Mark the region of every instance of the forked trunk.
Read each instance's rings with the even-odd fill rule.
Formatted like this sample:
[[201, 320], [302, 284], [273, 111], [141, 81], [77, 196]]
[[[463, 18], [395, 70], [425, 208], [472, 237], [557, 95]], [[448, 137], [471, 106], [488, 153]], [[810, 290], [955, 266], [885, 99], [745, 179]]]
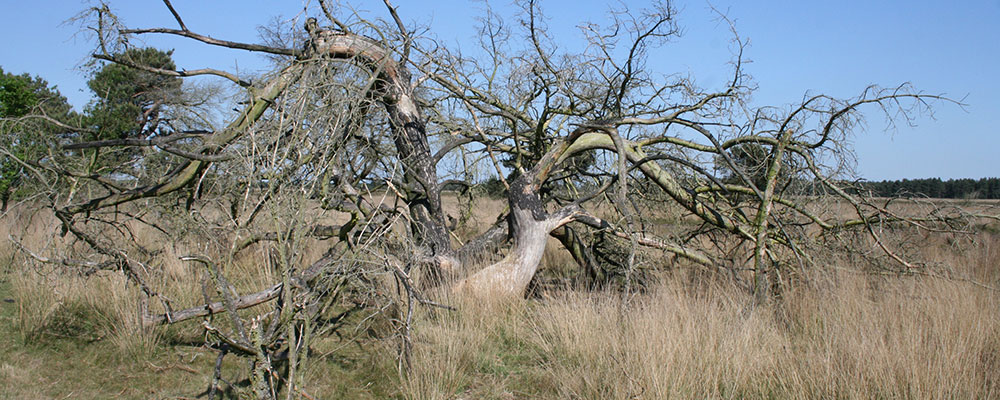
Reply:
[[570, 206], [551, 214], [545, 212], [535, 186], [528, 183], [528, 179], [521, 177], [513, 183], [509, 194], [511, 230], [513, 238], [513, 245], [508, 254], [504, 259], [481, 270], [461, 281], [456, 286], [455, 290], [483, 298], [503, 298], [521, 296], [538, 269], [550, 232], [572, 221], [577, 214], [578, 207]]

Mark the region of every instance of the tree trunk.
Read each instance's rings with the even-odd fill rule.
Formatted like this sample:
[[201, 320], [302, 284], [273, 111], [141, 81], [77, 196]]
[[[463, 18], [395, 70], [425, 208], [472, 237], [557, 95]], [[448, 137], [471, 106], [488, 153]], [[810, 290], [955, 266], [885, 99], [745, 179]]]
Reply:
[[340, 59], [353, 59], [378, 75], [376, 89], [388, 114], [398, 158], [403, 166], [404, 178], [403, 199], [409, 208], [412, 224], [411, 229], [415, 236], [417, 245], [428, 247], [434, 256], [451, 254], [450, 237], [441, 203], [440, 188], [433, 156], [430, 151], [424, 121], [413, 95], [409, 72], [402, 63], [395, 60], [392, 53], [388, 51], [378, 42], [359, 35], [334, 31], [313, 31], [313, 49], [317, 54]]
[[405, 188], [403, 193], [414, 225], [413, 229], [418, 245], [428, 247], [433, 255], [442, 255], [451, 253], [450, 238], [440, 197], [441, 189], [427, 138], [425, 124], [413, 99], [409, 84], [409, 74], [403, 71], [395, 78], [400, 81], [386, 83], [391, 89], [383, 99], [393, 131], [394, 141], [399, 158], [403, 166]]
[[511, 210], [510, 219], [510, 231], [513, 237], [513, 245], [508, 254], [504, 259], [483, 269], [456, 284], [456, 291], [463, 292], [482, 298], [505, 298], [521, 296], [538, 269], [550, 232], [572, 221], [578, 211], [578, 206], [568, 206], [553, 214], [549, 214], [544, 211], [537, 189], [528, 178], [531, 174], [519, 177], [512, 183], [508, 198]]

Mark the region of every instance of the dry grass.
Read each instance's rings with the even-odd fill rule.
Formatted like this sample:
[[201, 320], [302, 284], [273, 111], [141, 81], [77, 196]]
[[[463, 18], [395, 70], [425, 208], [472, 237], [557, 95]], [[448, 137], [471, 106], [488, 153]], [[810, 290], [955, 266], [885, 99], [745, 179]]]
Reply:
[[969, 241], [953, 237], [923, 241], [922, 256], [939, 263], [931, 277], [866, 274], [867, 266], [842, 264], [811, 273], [809, 279], [788, 291], [780, 302], [758, 307], [746, 292], [695, 271], [677, 270], [664, 275], [645, 293], [631, 296], [624, 305], [619, 293], [560, 292], [549, 298], [493, 306], [451, 298], [462, 310], [457, 313], [428, 312], [418, 321], [412, 373], [403, 381], [403, 397], [418, 399], [527, 398], [651, 398], [1000, 398], [1000, 292], [969, 281], [1000, 287], [1000, 234], [982, 232]]
[[994, 375], [1000, 368], [1000, 296], [991, 291], [961, 283], [932, 278], [883, 279], [838, 272], [822, 287], [797, 290], [785, 296], [784, 306], [753, 307], [753, 299], [736, 289], [721, 284], [694, 293], [685, 285], [686, 279], [668, 277], [650, 293], [634, 297], [627, 306], [613, 293], [565, 293], [556, 298], [485, 308], [476, 303], [462, 304], [462, 312], [449, 315], [433, 314], [420, 321], [413, 371], [405, 382], [407, 397], [423, 399], [474, 398], [874, 398], [995, 398], [1000, 396], [1000, 383]]
[[[507, 399], [520, 398], [596, 398], [1000, 398], [1000, 293], [962, 280], [969, 279], [996, 286], [1000, 283], [1000, 234], [983, 232], [971, 243], [952, 238], [925, 242], [923, 255], [950, 267], [934, 270], [952, 277], [871, 275], [860, 265], [838, 264], [817, 272], [784, 294], [783, 301], [757, 307], [747, 293], [697, 271], [676, 270], [665, 273], [647, 291], [624, 300], [615, 292], [559, 291], [539, 299], [497, 304], [445, 299], [459, 308], [458, 313], [422, 308], [415, 323], [410, 372], [402, 376], [395, 369], [395, 342], [376, 339], [389, 334], [352, 332], [345, 338], [333, 337], [317, 342], [309, 362], [306, 392], [317, 398]], [[6, 243], [0, 245], [0, 256], [7, 261], [0, 282], [0, 311], [0, 350], [10, 356], [0, 364], [0, 398], [195, 396], [206, 388], [213, 352], [185, 344], [199, 338], [197, 322], [178, 327], [146, 329], [138, 322], [140, 293], [113, 271], [86, 278], [51, 267], [38, 267]], [[178, 255], [205, 250], [193, 243], [173, 243], [152, 266], [160, 271], [153, 283], [182, 307], [202, 301], [201, 287], [192, 266], [175, 260]], [[45, 215], [9, 214], [0, 222], [0, 237], [12, 233], [38, 252], [72, 248], [54, 237]], [[273, 278], [273, 266], [247, 256], [224, 266], [241, 292], [262, 287]], [[490, 203], [475, 208], [474, 223], [488, 223], [500, 207]], [[546, 257], [549, 268], [562, 268], [568, 257], [552, 248]], [[245, 376], [240, 363], [228, 361], [224, 370], [227, 377]], [[140, 240], [158, 241], [157, 232], [136, 227]]]

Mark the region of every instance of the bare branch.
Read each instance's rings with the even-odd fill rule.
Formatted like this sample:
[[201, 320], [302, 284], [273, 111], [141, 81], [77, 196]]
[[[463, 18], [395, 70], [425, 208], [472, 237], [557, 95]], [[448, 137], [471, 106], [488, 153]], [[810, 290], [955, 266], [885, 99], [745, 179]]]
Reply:
[[[144, 324], [148, 326], [159, 325], [169, 323], [176, 323], [192, 319], [227, 311], [226, 304], [220, 301], [197, 306], [164, 314], [152, 315], [144, 318]], [[276, 284], [262, 291], [233, 298], [232, 305], [234, 309], [241, 310], [263, 304], [278, 297], [282, 290], [282, 284]]]
[[112, 261], [99, 263], [91, 261], [77, 260], [65, 258], [55, 259], [41, 256], [31, 251], [9, 234], [7, 239], [20, 250], [38, 262], [49, 264], [56, 264], [83, 269], [85, 275], [89, 275], [99, 270], [112, 270], [117, 267], [117, 263]]
[[199, 34], [190, 31], [165, 28], [150, 28], [148, 29], [127, 29], [122, 31], [123, 34], [137, 34], [160, 33], [181, 36], [197, 40], [204, 43], [211, 45], [255, 52], [261, 52], [270, 54], [290, 56], [300, 56], [300, 50], [280, 48], [251, 44], [222, 40]]
[[185, 25], [180, 16], [174, 8], [170, 2], [170, 0], [163, 0], [164, 3], [168, 8], [178, 23], [182, 30], [187, 31], [188, 31], [188, 29]]
[[217, 293], [222, 297], [224, 306], [230, 317], [234, 328], [239, 335], [240, 340], [244, 343], [249, 343], [250, 338], [247, 333], [242, 319], [237, 312], [237, 306], [233, 297], [232, 287], [228, 282], [224, 275], [222, 275], [215, 263], [203, 256], [185, 256], [180, 259], [186, 261], [195, 261], [201, 263], [206, 266], [211, 278], [215, 283]]
[[103, 54], [93, 54], [92, 57], [113, 62], [149, 72], [165, 76], [186, 77], [202, 75], [212, 75], [222, 77], [233, 82], [242, 87], [249, 87], [250, 83], [241, 79], [230, 73], [219, 70], [207, 68], [191, 70], [181, 70], [179, 71], [156, 68], [130, 61], [121, 57], [117, 57]]
[[351, 33], [347, 25], [342, 22], [333, 15], [327, 5], [327, 0], [318, 0], [322, 10], [327, 18], [336, 25], [341, 32], [346, 33]]
[[411, 43], [412, 40], [402, 21], [397, 12], [397, 8], [393, 6], [389, 0], [383, 0], [385, 5], [393, 19], [403, 40], [403, 50], [401, 53], [401, 58], [400, 62], [404, 63], [408, 62], [410, 53]]

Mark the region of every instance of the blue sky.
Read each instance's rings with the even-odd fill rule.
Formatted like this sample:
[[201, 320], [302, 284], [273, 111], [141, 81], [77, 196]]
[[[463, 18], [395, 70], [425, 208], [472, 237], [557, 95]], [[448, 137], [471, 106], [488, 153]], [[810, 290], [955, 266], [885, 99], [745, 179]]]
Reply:
[[[797, 103], [805, 93], [824, 93], [840, 97], [856, 96], [869, 84], [893, 86], [910, 81], [918, 90], [964, 100], [966, 108], [937, 103], [933, 119], [923, 115], [913, 128], [903, 125], [887, 131], [882, 117], [873, 111], [865, 129], [854, 137], [859, 175], [871, 180], [932, 177], [951, 178], [1000, 176], [1000, 131], [997, 127], [1000, 105], [1000, 0], [946, 2], [934, 1], [717, 1], [710, 3], [734, 21], [739, 34], [751, 42], [744, 56], [752, 61], [746, 68], [760, 87], [754, 96], [755, 106]], [[79, 110], [89, 101], [85, 72], [78, 68], [86, 60], [93, 45], [78, 33], [79, 27], [62, 23], [90, 4], [81, 0], [0, 1], [5, 23], [0, 25], [4, 45], [0, 47], [0, 64], [6, 72], [37, 74], [58, 87]], [[683, 36], [654, 53], [650, 65], [669, 73], [690, 73], [702, 87], [715, 87], [727, 79], [726, 63], [731, 59], [728, 26], [719, 22], [705, 1], [676, 1]], [[300, 0], [270, 1], [172, 0], [191, 30], [221, 38], [252, 42], [257, 40], [257, 27], [277, 18], [302, 17], [305, 3], [315, 9], [316, 1]], [[425, 2], [394, 0], [404, 20], [430, 24], [433, 33], [446, 42], [473, 47], [474, 19], [483, 7], [482, 3], [460, 0]], [[186, 41], [149, 38], [147, 45], [176, 49], [174, 57], [180, 68], [211, 67], [254, 72], [266, 67], [265, 61], [251, 54], [208, 48]], [[574, 27], [581, 21], [600, 22], [611, 1], [547, 0], [541, 2], [549, 17], [550, 35], [568, 46], [581, 39]], [[137, 27], [176, 26], [160, 0], [127, 0], [112, 3], [128, 25]], [[381, 14], [380, 2], [370, 1], [364, 6]], [[639, 9], [647, 2], [628, 0], [622, 3]], [[503, 0], [492, 5], [502, 11], [510, 5]]]

